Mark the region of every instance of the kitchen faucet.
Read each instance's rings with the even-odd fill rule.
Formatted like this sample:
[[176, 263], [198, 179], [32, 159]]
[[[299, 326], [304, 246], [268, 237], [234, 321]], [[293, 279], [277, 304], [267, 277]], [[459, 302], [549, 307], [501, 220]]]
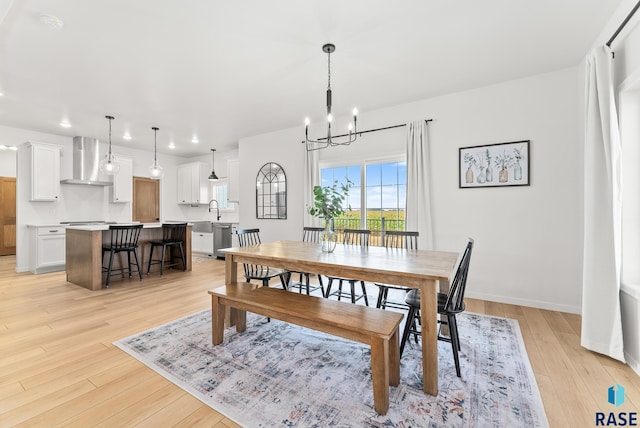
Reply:
[[216, 204], [217, 220], [219, 221], [221, 217], [219, 209], [219, 203], [216, 199], [212, 199], [209, 203], [209, 212], [212, 212], [213, 208], [212, 207], [212, 203], [215, 202]]

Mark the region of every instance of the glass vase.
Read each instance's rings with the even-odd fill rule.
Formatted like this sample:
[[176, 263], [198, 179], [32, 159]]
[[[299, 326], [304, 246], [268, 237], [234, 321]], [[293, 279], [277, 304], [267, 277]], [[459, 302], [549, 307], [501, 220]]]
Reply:
[[325, 229], [321, 234], [322, 252], [326, 252], [330, 253], [334, 251], [337, 243], [337, 234], [333, 230], [333, 219], [325, 220]]

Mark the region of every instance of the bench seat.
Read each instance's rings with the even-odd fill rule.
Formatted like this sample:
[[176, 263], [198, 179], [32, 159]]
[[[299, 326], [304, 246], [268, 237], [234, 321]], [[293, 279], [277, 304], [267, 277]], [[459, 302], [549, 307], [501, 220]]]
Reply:
[[232, 283], [208, 291], [212, 298], [212, 341], [214, 345], [222, 344], [224, 337], [224, 323], [226, 307], [231, 308], [231, 320], [236, 324], [236, 331], [243, 332], [246, 328], [246, 311], [255, 313], [369, 345], [371, 349], [371, 367], [375, 410], [381, 414], [387, 414], [389, 403], [389, 385], [399, 385], [399, 348], [398, 333], [403, 314], [344, 302], [340, 302], [318, 297], [298, 294], [247, 283]]

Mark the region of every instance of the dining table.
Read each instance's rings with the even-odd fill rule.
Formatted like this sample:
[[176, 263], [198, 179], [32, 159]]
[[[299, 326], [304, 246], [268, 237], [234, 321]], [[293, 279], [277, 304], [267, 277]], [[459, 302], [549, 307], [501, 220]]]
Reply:
[[355, 279], [377, 283], [400, 285], [421, 290], [420, 310], [423, 378], [423, 392], [434, 396], [438, 394], [437, 313], [437, 287], [439, 281], [447, 281], [453, 276], [459, 257], [458, 252], [421, 250], [412, 250], [372, 246], [364, 247], [338, 244], [333, 252], [324, 252], [319, 243], [282, 240], [273, 242], [265, 242], [258, 245], [223, 249], [225, 256], [225, 281], [227, 285], [236, 284], [238, 274], [238, 263], [255, 264], [301, 272], [307, 272]]

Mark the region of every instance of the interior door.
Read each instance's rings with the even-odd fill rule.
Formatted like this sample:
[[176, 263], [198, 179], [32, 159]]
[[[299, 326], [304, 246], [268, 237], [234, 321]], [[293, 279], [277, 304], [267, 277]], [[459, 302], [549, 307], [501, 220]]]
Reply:
[[0, 177], [0, 255], [12, 255], [16, 253], [16, 179], [12, 177]]
[[143, 223], [155, 223], [159, 221], [159, 189], [160, 181], [142, 177], [133, 177], [133, 202], [132, 206], [133, 214], [133, 221], [139, 221]]

